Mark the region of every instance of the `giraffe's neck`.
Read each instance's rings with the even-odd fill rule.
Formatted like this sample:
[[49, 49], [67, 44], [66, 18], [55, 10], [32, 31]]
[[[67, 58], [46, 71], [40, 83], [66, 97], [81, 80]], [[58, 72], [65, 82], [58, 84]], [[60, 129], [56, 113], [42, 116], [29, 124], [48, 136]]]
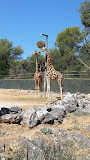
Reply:
[[36, 72], [38, 72], [38, 65], [37, 54], [36, 57]]
[[51, 63], [51, 57], [48, 51], [46, 52], [47, 58], [47, 70], [54, 68], [52, 64]]

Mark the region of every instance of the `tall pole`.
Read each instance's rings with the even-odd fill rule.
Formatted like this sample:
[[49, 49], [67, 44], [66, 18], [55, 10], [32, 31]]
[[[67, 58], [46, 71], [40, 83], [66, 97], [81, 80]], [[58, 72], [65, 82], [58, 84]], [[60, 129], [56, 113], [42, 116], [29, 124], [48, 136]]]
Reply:
[[[45, 63], [45, 67], [44, 80], [44, 98], [46, 98], [46, 77], [47, 65], [47, 55], [46, 58]], [[48, 35], [41, 33], [41, 36], [46, 36], [46, 51], [48, 48]]]

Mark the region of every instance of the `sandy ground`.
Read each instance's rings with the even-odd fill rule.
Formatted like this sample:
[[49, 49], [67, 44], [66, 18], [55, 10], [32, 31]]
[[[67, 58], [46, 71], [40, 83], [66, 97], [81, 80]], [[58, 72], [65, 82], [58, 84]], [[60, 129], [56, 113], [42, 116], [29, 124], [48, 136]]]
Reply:
[[46, 99], [42, 98], [41, 99], [41, 94], [38, 95], [40, 96], [35, 96], [35, 93], [31, 92], [32, 93], [25, 93], [28, 91], [15, 90], [11, 90], [5, 89], [7, 90], [1, 89], [0, 90], [0, 108], [2, 107], [6, 107], [17, 106], [23, 109], [27, 109], [33, 107], [37, 107], [43, 105], [47, 104], [46, 103]]

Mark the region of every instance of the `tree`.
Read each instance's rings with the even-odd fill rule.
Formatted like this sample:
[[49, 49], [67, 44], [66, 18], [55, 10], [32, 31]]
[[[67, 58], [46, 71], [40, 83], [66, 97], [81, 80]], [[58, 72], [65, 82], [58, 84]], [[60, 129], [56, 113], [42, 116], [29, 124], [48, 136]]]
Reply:
[[86, 29], [90, 29], [90, 2], [86, 0], [82, 3], [81, 2], [80, 10], [79, 8], [81, 19], [82, 25], [84, 25]]
[[86, 31], [83, 31], [81, 32], [79, 27], [72, 27], [68, 28], [65, 28], [67, 29], [58, 34], [56, 38], [55, 47], [51, 49], [50, 50], [51, 57], [52, 63], [54, 66], [56, 70], [61, 71], [66, 71], [66, 69], [69, 73], [70, 70], [78, 71], [81, 70], [83, 65], [82, 64], [75, 56], [74, 54], [79, 54], [80, 50], [82, 47], [79, 45], [78, 44], [82, 43], [83, 40], [86, 36]]
[[17, 60], [12, 61], [12, 67], [10, 69], [9, 74], [10, 72], [10, 77], [13, 78], [15, 77], [20, 78], [27, 78], [31, 76], [28, 76], [28, 73], [31, 73], [31, 65], [29, 61], [25, 60], [22, 59], [21, 61], [17, 61]]
[[85, 61], [83, 62], [89, 66], [90, 64], [90, 41], [86, 41], [86, 42], [82, 48], [81, 49], [79, 53], [79, 58], [83, 61]]
[[18, 74], [21, 74], [21, 62], [16, 60], [14, 60], [11, 62], [11, 66], [9, 70], [9, 76], [12, 78], [16, 77]]
[[17, 47], [13, 47], [12, 50], [11, 55], [11, 59], [16, 60], [21, 60], [22, 57], [21, 56], [22, 53], [24, 52], [22, 48], [20, 47], [22, 46], [15, 46]]
[[87, 31], [86, 37], [85, 38], [83, 42], [83, 44], [80, 50], [79, 56], [82, 61], [85, 61], [83, 62], [89, 66], [90, 64], [90, 38], [89, 40], [90, 36], [90, 2], [86, 0], [82, 3], [81, 2], [80, 10], [79, 8], [81, 19], [82, 25], [84, 25], [85, 29], [83, 30]]
[[69, 55], [70, 54], [64, 55], [62, 56], [59, 50], [55, 48], [51, 48], [53, 49], [50, 49], [51, 60], [53, 65], [54, 65], [55, 69], [62, 72], [63, 71], [67, 71], [67, 73], [70, 73], [68, 72], [72, 70], [75, 71], [79, 71], [81, 69], [82, 65], [78, 59], [72, 54], [71, 56], [71, 54]]
[[59, 49], [62, 56], [64, 55], [68, 55], [72, 54], [70, 55], [74, 54], [74, 53], [79, 51], [80, 48], [81, 47], [76, 44], [82, 42], [83, 38], [84, 39], [86, 35], [84, 31], [82, 32], [80, 32], [80, 28], [78, 27], [71, 27], [69, 28], [65, 28], [67, 29], [58, 34], [58, 36], [56, 38], [55, 46], [59, 48], [57, 49]]
[[12, 62], [12, 61], [17, 60], [21, 58], [21, 55], [23, 52], [22, 48], [19, 46], [13, 47], [13, 46], [12, 42], [11, 42], [6, 39], [0, 39], [0, 75], [5, 75], [9, 74], [9, 70], [11, 66]]

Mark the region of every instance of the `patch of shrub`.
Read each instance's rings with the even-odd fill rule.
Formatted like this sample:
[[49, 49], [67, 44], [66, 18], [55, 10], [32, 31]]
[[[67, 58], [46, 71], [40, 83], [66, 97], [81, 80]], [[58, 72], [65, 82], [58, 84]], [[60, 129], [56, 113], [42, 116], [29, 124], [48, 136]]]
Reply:
[[86, 115], [90, 115], [88, 112], [78, 111], [78, 110], [72, 113], [74, 114], [72, 115], [77, 116]]
[[40, 129], [41, 133], [48, 134], [52, 134], [53, 133], [51, 129], [47, 128], [42, 128]]

